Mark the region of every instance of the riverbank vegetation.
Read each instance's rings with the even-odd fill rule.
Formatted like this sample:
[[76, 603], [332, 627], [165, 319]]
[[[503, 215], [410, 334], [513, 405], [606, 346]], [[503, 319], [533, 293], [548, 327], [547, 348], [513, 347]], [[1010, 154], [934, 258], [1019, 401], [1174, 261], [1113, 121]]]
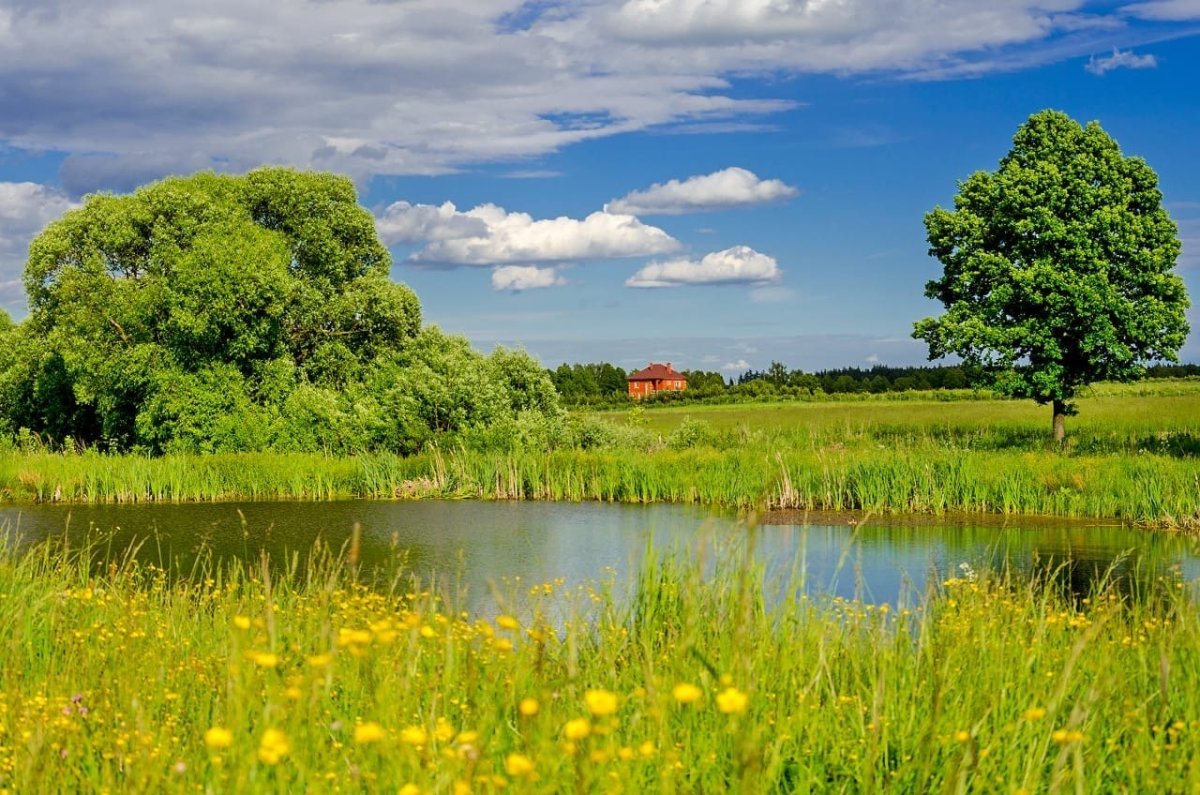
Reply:
[[144, 456], [14, 449], [0, 455], [0, 493], [12, 501], [114, 502], [290, 499], [446, 497], [696, 503], [750, 510], [780, 508], [922, 512], [973, 512], [1107, 518], [1166, 527], [1195, 527], [1200, 520], [1196, 462], [1200, 454], [1200, 381], [1180, 380], [1094, 387], [1065, 450], [1048, 441], [1043, 417], [1033, 404], [1013, 401], [897, 402], [883, 400], [642, 409], [570, 417], [562, 422], [527, 425], [518, 432], [497, 425], [487, 433], [465, 433], [413, 455], [371, 454], [352, 456], [268, 453]]
[[872, 605], [817, 597], [780, 600], [738, 553], [721, 554], [714, 574], [690, 556], [646, 560], [631, 593], [610, 585], [511, 583], [501, 588], [496, 615], [464, 614], [446, 583], [416, 583], [401, 572], [355, 576], [347, 564], [315, 553], [306, 566], [202, 565], [185, 576], [50, 543], [23, 553], [0, 553], [0, 789], [143, 792], [626, 792], [1004, 791], [1183, 792], [1199, 785], [1200, 615], [1184, 584], [1160, 580], [1134, 595], [1110, 582], [1089, 594], [1064, 594], [1053, 576], [1032, 578], [969, 569], [899, 605]]

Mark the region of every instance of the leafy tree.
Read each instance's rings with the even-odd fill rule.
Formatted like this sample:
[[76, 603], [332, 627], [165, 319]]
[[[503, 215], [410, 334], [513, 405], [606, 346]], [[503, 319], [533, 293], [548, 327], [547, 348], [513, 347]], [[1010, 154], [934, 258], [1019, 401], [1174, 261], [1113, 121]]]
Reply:
[[954, 210], [936, 208], [924, 217], [931, 253], [945, 265], [942, 278], [928, 282], [925, 294], [944, 303], [946, 314], [916, 322], [913, 335], [927, 342], [931, 360], [953, 353], [996, 374], [995, 388], [1008, 394], [1052, 404], [1054, 439], [1063, 441], [1066, 415], [1075, 412], [1072, 400], [1082, 386], [1098, 380], [1130, 381], [1142, 377], [1147, 361], [1174, 360], [1188, 333], [1186, 289], [1180, 277], [1172, 272], [1180, 250], [1176, 227], [1163, 206], [1155, 172], [1140, 158], [1123, 156], [1116, 142], [1094, 121], [1083, 127], [1062, 112], [1044, 111], [1031, 116], [1016, 132], [1012, 148], [994, 172], [979, 171], [960, 184]]
[[10, 433], [25, 427], [53, 444], [69, 438], [111, 449], [220, 451], [272, 448], [345, 452], [374, 448], [414, 451], [433, 435], [528, 414], [527, 425], [562, 423], [558, 397], [543, 370], [525, 353], [499, 351], [487, 360], [461, 339], [421, 327], [419, 302], [410, 289], [389, 279], [390, 256], [377, 239], [372, 215], [359, 205], [352, 182], [334, 175], [265, 167], [240, 177], [206, 173], [162, 180], [127, 195], [94, 195], [43, 231], [32, 243], [24, 278], [32, 313], [16, 328], [0, 316], [0, 413]]

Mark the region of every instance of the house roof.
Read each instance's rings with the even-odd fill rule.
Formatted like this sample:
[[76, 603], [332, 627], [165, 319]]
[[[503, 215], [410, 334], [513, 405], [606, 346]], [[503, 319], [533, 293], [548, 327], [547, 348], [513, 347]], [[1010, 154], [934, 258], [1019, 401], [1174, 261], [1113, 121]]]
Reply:
[[669, 379], [686, 380], [686, 376], [673, 369], [670, 363], [663, 364], [657, 363], [651, 363], [645, 368], [627, 376], [627, 381], [636, 381]]

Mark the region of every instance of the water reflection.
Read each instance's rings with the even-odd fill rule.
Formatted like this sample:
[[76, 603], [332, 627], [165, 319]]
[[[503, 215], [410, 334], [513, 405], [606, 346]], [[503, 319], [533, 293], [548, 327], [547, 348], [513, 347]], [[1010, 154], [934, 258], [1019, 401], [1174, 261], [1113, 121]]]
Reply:
[[111, 534], [110, 549], [118, 551], [140, 542], [138, 558], [187, 573], [202, 550], [208, 549], [215, 559], [258, 559], [264, 551], [278, 564], [293, 555], [306, 556], [319, 539], [338, 549], [358, 524], [361, 528], [361, 559], [365, 568], [393, 568], [398, 561], [423, 580], [436, 579], [468, 594], [467, 607], [486, 610], [497, 582], [512, 590], [561, 578], [576, 585], [608, 577], [626, 583], [650, 545], [710, 559], [748, 545], [766, 570], [768, 582], [787, 585], [787, 590], [914, 605], [931, 581], [950, 576], [962, 567], [1007, 566], [1020, 575], [1054, 579], [1065, 591], [1082, 599], [1101, 577], [1112, 576], [1126, 593], [1137, 594], [1164, 577], [1196, 580], [1200, 575], [1200, 557], [1191, 538], [1118, 527], [1030, 523], [1023, 527], [980, 527], [964, 522], [898, 523], [885, 517], [854, 526], [844, 523], [762, 525], [750, 528], [730, 515], [687, 506], [447, 501], [394, 502], [348, 501], [115, 506], [31, 506], [0, 508], [0, 522], [19, 543], [27, 545], [55, 535], [77, 540], [90, 533]]

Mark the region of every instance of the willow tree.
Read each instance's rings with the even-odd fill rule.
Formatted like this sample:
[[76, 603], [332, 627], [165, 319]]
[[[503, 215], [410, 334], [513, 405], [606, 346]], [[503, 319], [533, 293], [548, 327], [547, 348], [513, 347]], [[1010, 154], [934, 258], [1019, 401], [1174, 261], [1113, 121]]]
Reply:
[[1124, 157], [1117, 143], [1095, 122], [1082, 126], [1063, 113], [1049, 110], [1034, 114], [1017, 130], [1012, 147], [995, 172], [979, 171], [960, 184], [953, 211], [938, 207], [924, 217], [931, 254], [945, 266], [941, 278], [928, 282], [925, 294], [946, 306], [946, 314], [916, 322], [913, 336], [927, 342], [930, 360], [953, 354], [994, 374], [996, 387], [1004, 393], [1052, 405], [1054, 440], [1064, 440], [1066, 415], [1075, 413], [1074, 399], [1083, 386], [1100, 380], [1129, 381], [1143, 376], [1146, 362], [1174, 360], [1188, 333], [1186, 288], [1174, 269], [1181, 248], [1176, 226], [1163, 206], [1156, 173], [1139, 157]]

